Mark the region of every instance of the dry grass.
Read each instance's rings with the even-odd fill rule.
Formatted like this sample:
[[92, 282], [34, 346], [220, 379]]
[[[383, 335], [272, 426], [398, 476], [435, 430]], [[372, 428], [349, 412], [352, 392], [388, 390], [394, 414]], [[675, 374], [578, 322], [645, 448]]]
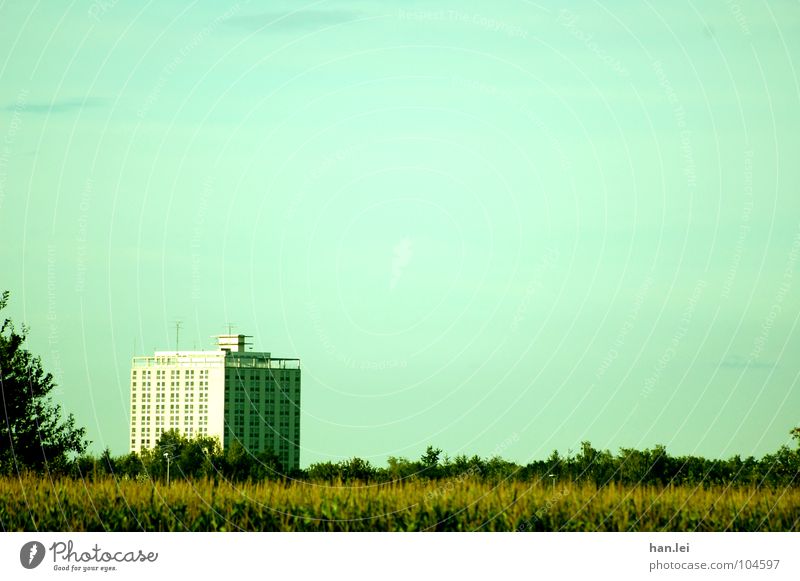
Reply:
[[300, 483], [216, 484], [208, 481], [163, 483], [120, 481], [110, 478], [91, 483], [26, 476], [19, 478], [0, 478], [0, 526], [7, 531], [477, 531], [800, 531], [800, 488], [794, 488], [606, 486], [599, 489], [591, 484], [563, 483], [553, 486], [535, 483], [509, 482], [495, 485], [477, 480], [423, 481], [366, 485], [335, 485]]

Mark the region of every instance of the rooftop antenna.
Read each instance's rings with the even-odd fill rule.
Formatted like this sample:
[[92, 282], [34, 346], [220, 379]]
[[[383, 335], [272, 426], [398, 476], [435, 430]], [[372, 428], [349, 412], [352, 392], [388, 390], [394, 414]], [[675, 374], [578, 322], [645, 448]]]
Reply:
[[181, 327], [182, 323], [182, 321], [178, 320], [176, 322], [175, 320], [176, 334], [176, 354], [179, 350], [179, 331]]
[[227, 324], [228, 330], [228, 335], [232, 335], [232, 330], [234, 327], [234, 325], [230, 323]]

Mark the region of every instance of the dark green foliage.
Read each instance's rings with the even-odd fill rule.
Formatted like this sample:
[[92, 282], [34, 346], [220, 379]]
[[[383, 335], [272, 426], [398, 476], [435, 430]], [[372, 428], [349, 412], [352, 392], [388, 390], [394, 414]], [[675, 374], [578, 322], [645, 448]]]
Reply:
[[[10, 319], [5, 319], [0, 330], [0, 411], [0, 473], [10, 473], [28, 469], [38, 471], [61, 471], [67, 468], [70, 454], [81, 454], [89, 444], [85, 439], [85, 429], [76, 427], [74, 417], [70, 414], [62, 422], [60, 406], [54, 404], [48, 396], [55, 386], [52, 375], [42, 369], [40, 358], [34, 356], [23, 347], [28, 329], [24, 326], [19, 334]], [[6, 290], [0, 299], [0, 310], [6, 307], [10, 295]]]
[[269, 452], [265, 452], [255, 455], [248, 452], [238, 441], [234, 441], [224, 452], [210, 457], [215, 477], [220, 477], [237, 482], [266, 480], [284, 477], [284, 470], [276, 454]]
[[475, 456], [460, 455], [450, 459], [438, 449], [430, 446], [417, 461], [391, 456], [385, 467], [375, 467], [369, 461], [356, 457], [336, 462], [324, 461], [286, 475], [277, 456], [270, 451], [252, 455], [236, 441], [223, 452], [217, 439], [206, 437], [187, 439], [174, 430], [162, 434], [156, 449], [114, 457], [106, 449], [99, 458], [80, 456], [71, 463], [68, 473], [75, 478], [91, 479], [111, 475], [123, 480], [166, 480], [166, 453], [170, 454], [170, 481], [208, 479], [217, 482], [257, 482], [273, 480], [305, 480], [315, 482], [370, 482], [379, 483], [450, 480], [457, 482], [473, 480], [495, 483], [510, 481], [531, 482], [554, 487], [561, 482], [590, 483], [600, 487], [613, 485], [690, 486], [744, 485], [753, 486], [797, 486], [800, 482], [800, 450], [784, 446], [760, 459], [736, 456], [726, 460], [714, 460], [693, 456], [671, 457], [664, 446], [641, 450], [622, 448], [618, 454], [593, 448], [589, 442], [583, 442], [576, 456], [563, 456], [556, 450], [545, 460], [535, 460], [523, 466], [497, 457], [485, 459]]
[[616, 455], [607, 450], [597, 450], [588, 442], [582, 442], [580, 452], [575, 456], [563, 456], [556, 450], [545, 460], [534, 461], [524, 466], [496, 457], [485, 459], [460, 455], [451, 460], [442, 456], [442, 450], [429, 446], [418, 462], [399, 457], [389, 457], [386, 468], [372, 468], [360, 471], [352, 468], [363, 461], [357, 458], [337, 463], [329, 462], [313, 464], [304, 472], [308, 480], [323, 481], [357, 480], [383, 482], [473, 477], [493, 482], [510, 479], [522, 481], [536, 481], [552, 484], [563, 481], [590, 482], [602, 487], [613, 483], [633, 485], [642, 484], [661, 486], [676, 485], [696, 485], [707, 486], [725, 484], [792, 486], [800, 485], [800, 449], [792, 450], [785, 446], [761, 459], [733, 457], [728, 460], [713, 460], [692, 456], [673, 457], [669, 455], [665, 447], [658, 445], [651, 449], [638, 450], [623, 448]]
[[270, 451], [251, 456], [237, 441], [223, 452], [217, 438], [202, 436], [190, 439], [183, 436], [175, 429], [162, 434], [153, 450], [145, 450], [140, 454], [132, 453], [113, 458], [107, 449], [99, 458], [85, 456], [77, 457], [70, 467], [69, 474], [75, 478], [94, 480], [100, 477], [114, 476], [122, 480], [142, 480], [165, 481], [167, 472], [167, 454], [169, 458], [170, 482], [206, 479], [237, 482], [270, 480], [283, 477], [283, 469], [277, 456]]
[[435, 478], [441, 475], [441, 472], [439, 464], [439, 458], [441, 454], [442, 450], [429, 445], [420, 460], [421, 468], [425, 476], [431, 478]]
[[335, 463], [329, 461], [321, 463], [313, 464], [307, 470], [305, 475], [309, 480], [350, 482], [355, 481], [367, 482], [375, 479], [377, 475], [377, 471], [368, 461], [355, 457], [350, 459]]

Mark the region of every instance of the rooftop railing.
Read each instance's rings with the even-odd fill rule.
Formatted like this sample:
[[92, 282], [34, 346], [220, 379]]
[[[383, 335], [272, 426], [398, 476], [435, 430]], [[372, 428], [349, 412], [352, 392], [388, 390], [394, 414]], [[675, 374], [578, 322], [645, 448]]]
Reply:
[[263, 368], [278, 369], [300, 369], [300, 359], [294, 358], [275, 358], [255, 355], [251, 356], [237, 354], [235, 357], [225, 357], [223, 353], [219, 355], [194, 355], [166, 356], [147, 356], [133, 357], [132, 366], [136, 368], [143, 367], [169, 366], [184, 367], [188, 368], [201, 366], [210, 367]]

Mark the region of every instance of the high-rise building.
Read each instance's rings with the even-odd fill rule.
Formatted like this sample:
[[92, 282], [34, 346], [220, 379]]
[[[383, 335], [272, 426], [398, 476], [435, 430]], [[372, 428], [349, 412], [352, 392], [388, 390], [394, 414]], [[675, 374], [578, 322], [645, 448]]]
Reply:
[[213, 351], [156, 351], [153, 356], [133, 357], [131, 373], [131, 403], [130, 450], [135, 452], [154, 447], [163, 432], [176, 428], [184, 436], [217, 436], [224, 449], [237, 440], [249, 452], [274, 451], [287, 471], [299, 467], [300, 421], [300, 359], [273, 358], [270, 353], [246, 351], [246, 335], [219, 335], [217, 339], [218, 349]]

